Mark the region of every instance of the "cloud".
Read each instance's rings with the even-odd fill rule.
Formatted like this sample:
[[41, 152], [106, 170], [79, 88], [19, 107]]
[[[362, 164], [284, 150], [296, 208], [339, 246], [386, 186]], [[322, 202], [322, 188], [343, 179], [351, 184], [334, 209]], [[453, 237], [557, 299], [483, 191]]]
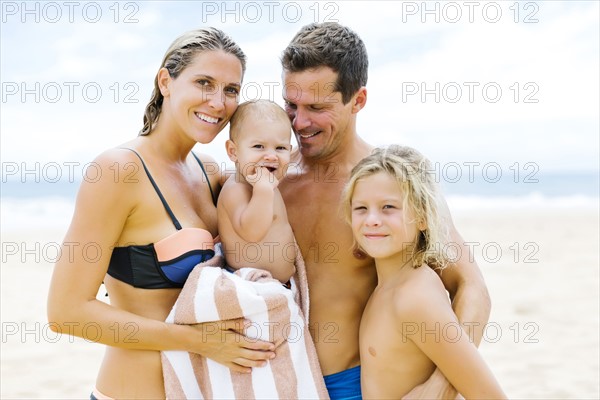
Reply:
[[[250, 7], [245, 15], [218, 14], [208, 15], [208, 3], [220, 7], [223, 2], [137, 2], [137, 10], [119, 2], [118, 24], [111, 3], [102, 3], [103, 20], [91, 24], [76, 14], [74, 23], [22, 22], [19, 15], [10, 15], [2, 28], [2, 159], [60, 160], [80, 157], [83, 161], [136, 135], [156, 71], [167, 45], [185, 30], [210, 25], [222, 28], [240, 44], [248, 56], [245, 97], [272, 97], [281, 104], [279, 55], [301, 25], [326, 18], [335, 19], [359, 32], [368, 47], [371, 62], [367, 106], [358, 116], [358, 132], [373, 144], [397, 142], [414, 145], [434, 159], [471, 159], [536, 160], [557, 169], [566, 168], [598, 169], [599, 55], [598, 2], [497, 2], [503, 14], [499, 21], [492, 23], [483, 15], [484, 1], [474, 9], [470, 23], [466, 2], [355, 2], [278, 2], [270, 21], [266, 6], [261, 2], [261, 18], [253, 23]], [[226, 160], [223, 143], [227, 134], [224, 130], [212, 144], [198, 147], [221, 161]], [[90, 102], [82, 91], [88, 83], [95, 83], [103, 90], [100, 101]], [[34, 94], [25, 94], [20, 90], [34, 88], [37, 83], [48, 92], [36, 103]], [[63, 98], [55, 103], [47, 101], [53, 92], [52, 81], [64, 89]], [[453, 15], [449, 3], [460, 6], [461, 20], [452, 23]], [[65, 82], [78, 82], [70, 102]], [[289, 18], [297, 4], [303, 15], [296, 21]], [[246, 3], [227, 3], [231, 9], [249, 7]], [[138, 22], [124, 23], [125, 16], [131, 16]], [[59, 151], [46, 151], [59, 142]], [[538, 20], [534, 23], [523, 23], [526, 18]], [[138, 103], [126, 102], [127, 95]], [[287, 4], [289, 15], [282, 14]], [[502, 95], [495, 101], [499, 87]]]

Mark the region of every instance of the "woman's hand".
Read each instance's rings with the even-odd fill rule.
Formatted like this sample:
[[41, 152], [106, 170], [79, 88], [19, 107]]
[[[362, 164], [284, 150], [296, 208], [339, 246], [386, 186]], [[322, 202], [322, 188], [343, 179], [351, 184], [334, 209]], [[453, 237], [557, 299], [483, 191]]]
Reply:
[[211, 359], [230, 368], [232, 371], [242, 373], [250, 373], [252, 367], [261, 367], [266, 365], [267, 361], [275, 357], [275, 347], [273, 343], [263, 341], [256, 339], [249, 338], [243, 335], [244, 330], [251, 323], [247, 320], [242, 318], [232, 320], [201, 323], [193, 326], [193, 328], [200, 331], [201, 344], [192, 343], [193, 349], [190, 351]]

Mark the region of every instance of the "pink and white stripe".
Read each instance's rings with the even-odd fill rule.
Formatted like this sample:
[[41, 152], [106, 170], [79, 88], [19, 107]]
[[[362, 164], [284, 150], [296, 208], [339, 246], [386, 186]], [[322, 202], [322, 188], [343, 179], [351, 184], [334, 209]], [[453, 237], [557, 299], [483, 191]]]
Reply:
[[171, 323], [188, 324], [235, 319], [244, 317], [252, 322], [245, 332], [248, 337], [274, 342], [276, 346], [276, 357], [263, 368], [254, 368], [251, 374], [232, 373], [227, 367], [199, 355], [182, 351], [162, 351], [163, 372], [167, 399], [327, 399], [328, 395], [323, 380], [314, 346], [308, 328], [308, 296], [304, 263], [299, 252], [296, 261], [297, 272], [292, 282], [291, 290], [286, 288], [266, 271], [252, 268], [244, 268], [232, 273], [220, 268], [223, 262], [217, 246], [217, 256], [207, 262], [199, 264], [191, 273], [174, 307], [167, 319]]

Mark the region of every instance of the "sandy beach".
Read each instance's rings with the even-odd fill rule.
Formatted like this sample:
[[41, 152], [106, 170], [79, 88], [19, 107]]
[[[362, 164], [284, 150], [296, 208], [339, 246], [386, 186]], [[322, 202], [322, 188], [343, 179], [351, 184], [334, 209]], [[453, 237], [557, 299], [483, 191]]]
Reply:
[[[488, 285], [493, 300], [493, 311], [480, 350], [510, 398], [533, 399], [599, 399], [599, 215], [597, 207], [581, 209], [555, 207], [522, 209], [508, 209], [496, 208], [454, 211], [455, 222], [465, 241], [470, 242]], [[59, 336], [49, 329], [46, 319], [46, 298], [57, 247], [64, 233], [64, 228], [36, 231], [2, 230], [1, 303], [2, 332], [1, 355], [1, 399], [86, 398], [94, 384], [96, 372], [102, 358], [103, 346], [65, 335]], [[98, 298], [105, 297], [102, 287]]]

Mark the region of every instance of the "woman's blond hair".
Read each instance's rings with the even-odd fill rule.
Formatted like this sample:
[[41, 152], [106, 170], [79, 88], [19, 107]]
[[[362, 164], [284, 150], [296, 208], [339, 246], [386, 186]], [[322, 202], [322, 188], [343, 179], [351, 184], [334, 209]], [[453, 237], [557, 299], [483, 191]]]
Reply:
[[[171, 78], [176, 79], [179, 75], [193, 60], [196, 54], [205, 51], [220, 50], [233, 55], [239, 59], [242, 67], [242, 77], [245, 71], [246, 61], [246, 57], [239, 46], [228, 36], [223, 32], [217, 28], [209, 27], [209, 28], [193, 30], [186, 32], [175, 40], [170, 46], [165, 55], [159, 69], [166, 68], [169, 72]], [[160, 115], [164, 98], [159, 88], [158, 81], [158, 72], [154, 81], [154, 87], [151, 98], [144, 111], [143, 126], [138, 135], [147, 135], [151, 133]]]

